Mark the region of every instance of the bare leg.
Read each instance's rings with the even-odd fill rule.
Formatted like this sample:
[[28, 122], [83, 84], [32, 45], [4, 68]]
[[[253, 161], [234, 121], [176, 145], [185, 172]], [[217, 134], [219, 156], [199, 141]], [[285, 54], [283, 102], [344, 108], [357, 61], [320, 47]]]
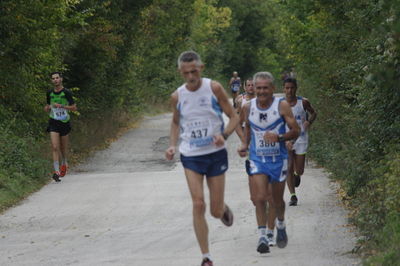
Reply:
[[258, 226], [266, 226], [267, 222], [267, 214], [266, 210], [267, 206], [268, 190], [268, 180], [267, 176], [260, 174], [256, 174], [258, 175], [254, 175], [250, 178], [251, 182], [251, 186], [250, 184], [252, 194], [251, 197], [252, 201], [256, 208], [256, 217]]
[[185, 173], [188, 185], [192, 199], [193, 207], [193, 223], [196, 237], [200, 247], [202, 254], [209, 253], [208, 240], [208, 228], [205, 216], [206, 205], [204, 200], [203, 175], [195, 172], [189, 169], [185, 168]]
[[282, 221], [284, 220], [285, 208], [285, 202], [283, 198], [284, 194], [285, 186], [285, 182], [278, 182], [276, 183], [272, 183], [272, 193], [273, 201], [275, 208], [277, 218]]
[[207, 184], [209, 189], [210, 195], [210, 211], [212, 216], [216, 218], [220, 218], [223, 216], [224, 212], [224, 201], [225, 179], [225, 174], [217, 176], [207, 178]]
[[304, 171], [305, 161], [305, 154], [303, 155], [298, 155], [294, 154], [294, 160], [293, 167], [294, 165], [294, 170], [299, 176], [303, 175]]
[[272, 191], [272, 186], [269, 182], [268, 187], [268, 198], [267, 196], [268, 206], [267, 219], [268, 229], [273, 230], [275, 226], [276, 213], [273, 202]]
[[59, 133], [55, 132], [50, 132], [51, 143], [52, 151], [52, 157], [54, 162], [59, 162], [60, 156], [60, 137]]
[[68, 155], [69, 136], [67, 135], [65, 136], [61, 136], [61, 154], [63, 159], [66, 159]]
[[287, 184], [290, 194], [294, 194], [295, 193], [294, 176], [294, 164], [295, 158], [294, 151], [288, 151], [289, 158], [288, 161], [288, 165], [287, 180]]

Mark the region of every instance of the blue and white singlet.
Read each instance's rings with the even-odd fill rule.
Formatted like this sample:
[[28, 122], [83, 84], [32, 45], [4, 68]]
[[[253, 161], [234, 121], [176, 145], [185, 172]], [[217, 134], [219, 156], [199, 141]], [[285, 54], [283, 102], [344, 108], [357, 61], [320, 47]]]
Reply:
[[265, 109], [262, 109], [257, 106], [257, 98], [252, 99], [250, 102], [250, 106], [248, 119], [250, 124], [251, 136], [249, 155], [250, 160], [265, 162], [274, 162], [278, 160], [286, 159], [288, 156], [286, 147], [284, 142], [267, 143], [262, 136], [268, 131], [272, 131], [278, 134], [284, 134], [286, 131], [286, 123], [279, 111], [279, 103], [285, 99], [274, 97], [271, 106]]
[[222, 134], [224, 127], [223, 117], [222, 116], [223, 112], [211, 87], [211, 79], [206, 78], [202, 78], [201, 87], [195, 91], [191, 91], [186, 88], [186, 84], [184, 84], [177, 89], [178, 95], [178, 101], [177, 106], [180, 116], [180, 138], [181, 142], [179, 146], [179, 152], [185, 156], [196, 156], [209, 154], [224, 149], [226, 146], [215, 146], [213, 137]]
[[308, 144], [308, 133], [304, 128], [304, 122], [306, 121], [307, 115], [303, 105], [303, 98], [299, 96], [297, 96], [297, 101], [296, 105], [292, 106], [291, 108], [295, 119], [301, 130], [300, 134], [296, 141], [296, 143], [304, 143]]

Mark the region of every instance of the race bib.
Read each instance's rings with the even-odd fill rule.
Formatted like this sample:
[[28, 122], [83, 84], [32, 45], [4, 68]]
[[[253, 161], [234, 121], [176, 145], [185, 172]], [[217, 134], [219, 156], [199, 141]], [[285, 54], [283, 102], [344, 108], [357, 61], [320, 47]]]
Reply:
[[53, 119], [58, 120], [66, 120], [68, 117], [68, 113], [66, 109], [65, 108], [61, 108], [51, 107], [53, 114]]
[[197, 120], [186, 123], [185, 126], [186, 136], [187, 136], [189, 140], [189, 144], [190, 148], [197, 148], [207, 146], [212, 144], [213, 143], [213, 139], [211, 122], [208, 120]]
[[254, 131], [255, 136], [256, 150], [256, 155], [259, 156], [276, 156], [280, 155], [280, 143], [278, 142], [269, 143], [265, 141], [263, 137], [265, 133], [265, 131], [260, 132], [259, 131], [255, 132]]

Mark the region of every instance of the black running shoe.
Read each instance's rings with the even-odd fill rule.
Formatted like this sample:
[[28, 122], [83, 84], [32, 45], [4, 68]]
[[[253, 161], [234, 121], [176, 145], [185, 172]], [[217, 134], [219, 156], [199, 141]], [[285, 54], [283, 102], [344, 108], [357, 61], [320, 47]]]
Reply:
[[292, 195], [289, 203], [289, 206], [297, 206], [297, 204], [298, 200], [296, 195], [293, 195], [293, 197]]
[[288, 239], [286, 231], [286, 227], [285, 227], [281, 229], [277, 228], [277, 232], [276, 243], [279, 248], [285, 248], [288, 242]]
[[268, 243], [267, 239], [263, 236], [261, 237], [260, 237], [257, 248], [257, 252], [262, 253], [260, 254], [268, 253], [270, 252]]
[[53, 176], [52, 177], [55, 181], [56, 182], [60, 182], [61, 181], [60, 178], [60, 173], [58, 172], [54, 172]]
[[301, 176], [300, 176], [296, 174], [294, 176], [294, 183], [295, 187], [299, 187], [301, 180]]
[[201, 266], [213, 266], [213, 262], [208, 258], [204, 258], [206, 259], [202, 259], [204, 260], [202, 261]]
[[228, 206], [228, 205], [225, 204], [225, 210], [222, 218], [221, 219], [222, 223], [227, 226], [231, 226], [233, 223], [233, 214]]

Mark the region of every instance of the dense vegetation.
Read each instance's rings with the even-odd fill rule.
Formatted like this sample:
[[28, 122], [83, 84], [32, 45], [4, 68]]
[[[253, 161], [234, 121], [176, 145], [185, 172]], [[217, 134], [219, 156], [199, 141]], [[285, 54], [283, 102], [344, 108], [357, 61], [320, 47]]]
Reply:
[[138, 116], [148, 106], [163, 106], [170, 93], [182, 82], [176, 71], [176, 58], [182, 50], [194, 49], [201, 54], [206, 64], [206, 75], [218, 80], [225, 85], [232, 71], [238, 71], [243, 79], [260, 70], [268, 70], [278, 77], [282, 71], [295, 66], [299, 80], [301, 94], [309, 98], [319, 113], [318, 121], [313, 125], [311, 154], [314, 159], [331, 172], [333, 177], [341, 180], [349, 200], [355, 208], [354, 221], [366, 237], [365, 250], [374, 254], [365, 261], [373, 265], [392, 265], [400, 262], [400, 142], [400, 91], [399, 87], [400, 11], [400, 0], [272, 0], [266, 1], [246, 0], [137, 0], [133, 1], [121, 0], [110, 1], [80, 0], [26, 1], [1, 0], [0, 8], [0, 208], [9, 206], [48, 180], [49, 163], [44, 130], [48, 116], [43, 110], [46, 90], [50, 88], [49, 73], [55, 70], [63, 70], [65, 85], [73, 90], [79, 109], [73, 117], [73, 151], [78, 154], [102, 142], [130, 119]]

